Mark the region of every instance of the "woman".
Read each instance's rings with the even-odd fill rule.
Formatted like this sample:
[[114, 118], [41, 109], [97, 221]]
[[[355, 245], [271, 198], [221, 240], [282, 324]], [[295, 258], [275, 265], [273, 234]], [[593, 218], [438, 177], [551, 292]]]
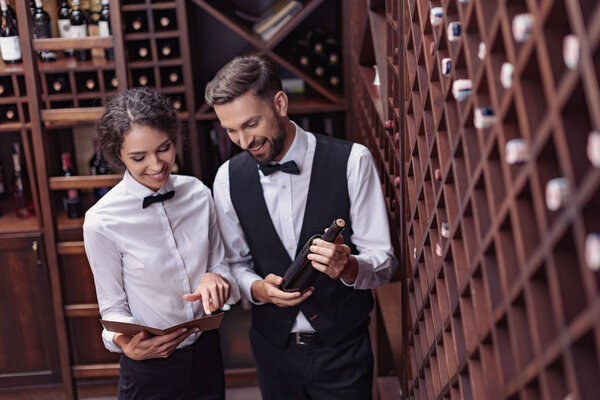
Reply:
[[[165, 328], [215, 312], [227, 302], [231, 304], [239, 300], [239, 290], [224, 260], [223, 246], [219, 235], [210, 190], [196, 178], [170, 174], [175, 158], [175, 148], [179, 133], [177, 115], [168, 99], [153, 90], [139, 88], [119, 93], [109, 100], [96, 128], [96, 137], [109, 163], [126, 167], [123, 179], [87, 211], [83, 228], [86, 253], [94, 276], [100, 312], [103, 319], [130, 322], [158, 328]], [[218, 331], [180, 330], [167, 335], [152, 337], [144, 330], [133, 337], [104, 330], [102, 335], [107, 350], [122, 353], [120, 364], [119, 399], [224, 399], [224, 381]]]

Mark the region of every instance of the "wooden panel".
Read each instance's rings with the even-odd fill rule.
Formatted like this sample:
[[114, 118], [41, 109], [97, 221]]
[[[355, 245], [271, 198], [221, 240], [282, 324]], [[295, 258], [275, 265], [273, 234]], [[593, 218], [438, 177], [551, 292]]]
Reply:
[[0, 308], [2, 319], [0, 328], [0, 387], [5, 388], [20, 386], [24, 384], [47, 384], [60, 382], [60, 371], [58, 363], [56, 338], [50, 299], [50, 290], [46, 266], [41, 262], [42, 250], [42, 243], [39, 236], [22, 236], [0, 239]]

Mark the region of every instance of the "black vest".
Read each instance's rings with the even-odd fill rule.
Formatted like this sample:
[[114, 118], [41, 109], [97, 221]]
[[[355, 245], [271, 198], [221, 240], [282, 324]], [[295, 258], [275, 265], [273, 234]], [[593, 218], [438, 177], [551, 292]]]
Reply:
[[[322, 273], [314, 283], [315, 291], [307, 300], [294, 307], [279, 307], [271, 303], [253, 307], [252, 326], [276, 346], [284, 348], [299, 309], [303, 313], [326, 344], [335, 345], [364, 325], [373, 306], [371, 290], [356, 290], [343, 284], [340, 280], [334, 280]], [[263, 194], [256, 162], [246, 151], [232, 158], [229, 164], [230, 196], [252, 255], [255, 270], [263, 279], [270, 273], [282, 276], [292, 262], [276, 231], [268, 211]], [[358, 254], [350, 239], [351, 234], [350, 205], [346, 175], [348, 158], [353, 143], [321, 135], [315, 135], [317, 139], [304, 218], [297, 248], [298, 252], [313, 234], [320, 234], [337, 218], [343, 218], [347, 224], [343, 234], [345, 243], [349, 245], [353, 254]]]

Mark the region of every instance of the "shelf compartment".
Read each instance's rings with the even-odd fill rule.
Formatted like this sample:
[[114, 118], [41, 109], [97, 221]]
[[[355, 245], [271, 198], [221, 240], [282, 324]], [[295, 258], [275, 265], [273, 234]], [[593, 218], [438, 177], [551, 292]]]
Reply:
[[105, 187], [110, 187], [114, 186], [121, 181], [123, 175], [117, 174], [109, 174], [105, 175], [83, 176], [61, 177], [50, 177], [49, 182], [50, 190], [86, 189], [100, 188]]

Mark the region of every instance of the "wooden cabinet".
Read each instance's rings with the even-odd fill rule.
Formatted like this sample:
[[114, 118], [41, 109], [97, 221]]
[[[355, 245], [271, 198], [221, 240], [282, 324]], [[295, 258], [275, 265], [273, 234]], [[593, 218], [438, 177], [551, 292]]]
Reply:
[[47, 266], [44, 260], [43, 243], [40, 236], [35, 234], [23, 234], [10, 237], [0, 237], [0, 317], [2, 321], [0, 325], [0, 388], [6, 388], [30, 385], [44, 385], [60, 383], [61, 379], [51, 293]]

